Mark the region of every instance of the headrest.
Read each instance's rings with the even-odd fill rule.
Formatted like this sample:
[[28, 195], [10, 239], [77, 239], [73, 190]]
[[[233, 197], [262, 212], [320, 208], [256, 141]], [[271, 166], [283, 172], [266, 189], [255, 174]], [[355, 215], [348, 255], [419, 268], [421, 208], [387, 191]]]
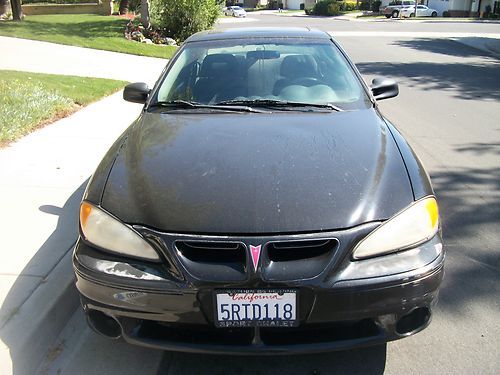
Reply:
[[280, 74], [285, 77], [292, 79], [306, 77], [317, 77], [317, 64], [315, 60], [312, 56], [306, 55], [291, 55], [285, 57], [282, 62], [280, 70]]
[[201, 66], [200, 73], [200, 77], [222, 77], [226, 75], [229, 75], [237, 71], [238, 66], [238, 62], [235, 56], [231, 54], [212, 54], [205, 57]]

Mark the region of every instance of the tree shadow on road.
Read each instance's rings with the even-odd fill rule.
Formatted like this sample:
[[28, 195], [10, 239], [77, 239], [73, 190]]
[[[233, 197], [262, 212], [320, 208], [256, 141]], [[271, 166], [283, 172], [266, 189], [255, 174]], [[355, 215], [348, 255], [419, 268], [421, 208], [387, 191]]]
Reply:
[[408, 86], [412, 86], [420, 88], [424, 90], [431, 90], [450, 91], [455, 93], [454, 96], [461, 99], [474, 100], [491, 100], [500, 101], [499, 81], [500, 83], [500, 63], [496, 62], [490, 63], [471, 64], [439, 63], [418, 62], [414, 63], [392, 63], [377, 62], [373, 63], [360, 63], [356, 65], [363, 75], [383, 76], [390, 77], [406, 82]]
[[[419, 39], [403, 40], [399, 40], [390, 44], [394, 46], [409, 48], [414, 50], [430, 52], [440, 54], [457, 57], [485, 57], [490, 58], [494, 56], [490, 53], [461, 43], [457, 41], [449, 39], [423, 38], [417, 38]], [[479, 43], [490, 40], [490, 38], [471, 37], [465, 38], [472, 42]]]
[[[445, 278], [440, 294], [440, 307], [451, 313], [460, 314], [474, 304], [494, 308], [500, 299], [500, 167], [478, 167], [447, 169], [431, 173], [434, 189], [439, 199], [442, 222], [444, 241], [448, 259]], [[487, 153], [496, 156], [500, 155], [498, 143], [493, 142], [489, 144], [477, 143], [455, 145], [456, 152], [474, 153], [482, 157]], [[479, 326], [483, 322], [475, 322]]]

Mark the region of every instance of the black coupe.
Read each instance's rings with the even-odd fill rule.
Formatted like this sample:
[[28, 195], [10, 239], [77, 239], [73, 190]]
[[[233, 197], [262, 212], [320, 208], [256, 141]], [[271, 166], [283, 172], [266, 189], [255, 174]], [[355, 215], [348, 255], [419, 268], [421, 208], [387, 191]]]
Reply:
[[197, 33], [187, 40], [168, 64], [153, 89], [140, 82], [125, 87], [124, 100], [145, 104], [139, 117], [112, 146], [89, 181], [80, 209], [80, 233], [73, 259], [77, 287], [90, 326], [103, 335], [150, 347], [193, 352], [264, 354], [325, 351], [383, 343], [413, 334], [428, 326], [443, 274], [444, 258], [437, 202], [424, 167], [398, 131], [379, 111], [376, 101], [398, 95], [397, 83], [379, 77], [368, 87], [347, 55], [327, 33], [305, 29], [254, 29]]

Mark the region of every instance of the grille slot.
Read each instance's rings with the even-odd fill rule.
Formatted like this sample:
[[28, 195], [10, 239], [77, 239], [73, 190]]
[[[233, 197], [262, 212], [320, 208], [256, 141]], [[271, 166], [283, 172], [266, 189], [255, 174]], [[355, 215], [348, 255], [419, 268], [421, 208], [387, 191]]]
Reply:
[[326, 255], [336, 247], [338, 241], [331, 239], [325, 240], [311, 240], [301, 241], [279, 242], [274, 242], [269, 244], [267, 249], [269, 260], [273, 262], [290, 261], [320, 257]]
[[214, 242], [178, 241], [176, 244], [177, 250], [186, 258], [194, 262], [210, 263], [213, 262], [222, 263], [245, 262], [245, 249], [243, 244], [228, 242]]
[[246, 248], [244, 244], [239, 242], [199, 241], [176, 241], [174, 245], [176, 249], [179, 259], [189, 273], [193, 276], [197, 278], [209, 281], [240, 281], [246, 279]]
[[334, 237], [329, 239], [312, 239], [292, 241], [274, 241], [266, 244], [264, 260], [263, 275], [263, 279], [271, 281], [287, 281], [308, 278], [312, 278], [320, 274], [327, 267], [334, 255], [339, 243]]

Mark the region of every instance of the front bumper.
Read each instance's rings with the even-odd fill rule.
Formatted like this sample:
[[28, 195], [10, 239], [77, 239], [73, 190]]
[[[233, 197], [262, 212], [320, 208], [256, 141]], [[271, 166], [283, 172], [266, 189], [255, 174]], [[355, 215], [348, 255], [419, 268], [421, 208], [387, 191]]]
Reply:
[[[164, 278], [158, 265], [138, 265], [138, 261], [126, 263], [110, 255], [98, 251], [79, 240], [76, 246], [73, 259], [77, 286], [82, 298], [82, 304], [86, 312], [99, 311], [119, 322], [122, 337], [130, 343], [168, 350], [194, 352], [236, 354], [264, 354], [320, 352], [378, 344], [408, 336], [425, 328], [430, 322], [432, 308], [436, 300], [444, 272], [444, 255], [439, 234], [434, 239], [414, 249], [392, 255], [355, 262], [348, 257], [340, 257], [329, 265], [329, 271], [307, 280], [292, 280], [285, 283], [268, 281], [255, 277], [239, 282], [201, 282], [190, 277]], [[301, 326], [293, 328], [216, 328], [214, 322], [213, 292], [221, 288], [225, 289], [236, 288], [297, 288], [299, 297], [298, 316]]]

